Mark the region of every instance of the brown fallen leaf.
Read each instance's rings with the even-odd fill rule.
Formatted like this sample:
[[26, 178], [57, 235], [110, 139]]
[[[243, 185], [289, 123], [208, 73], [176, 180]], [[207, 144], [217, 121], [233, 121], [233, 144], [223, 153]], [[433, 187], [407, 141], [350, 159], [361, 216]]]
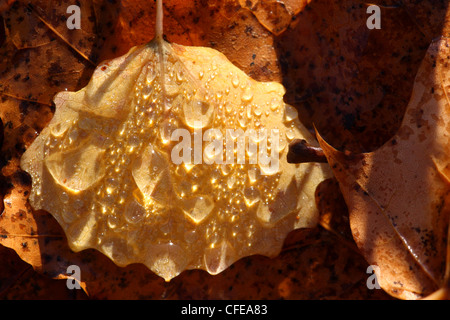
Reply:
[[381, 287], [393, 296], [404, 299], [416, 299], [426, 296], [441, 287], [448, 288], [449, 280], [448, 250], [450, 183], [449, 179], [450, 121], [449, 115], [450, 75], [450, 42], [448, 38], [443, 38], [432, 43], [420, 67], [414, 83], [413, 93], [401, 126], [397, 134], [376, 151], [370, 153], [356, 154], [339, 152], [319, 137], [319, 142], [325, 153], [336, 177], [350, 211], [350, 224], [355, 241], [368, 262], [380, 268], [377, 277]]

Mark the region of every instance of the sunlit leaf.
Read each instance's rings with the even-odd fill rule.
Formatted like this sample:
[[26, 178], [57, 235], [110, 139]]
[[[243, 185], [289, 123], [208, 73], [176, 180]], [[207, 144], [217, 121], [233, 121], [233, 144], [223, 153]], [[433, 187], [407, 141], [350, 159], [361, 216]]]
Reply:
[[450, 150], [449, 119], [448, 115], [450, 87], [449, 60], [450, 53], [448, 39], [444, 38], [434, 42], [430, 47], [416, 77], [412, 96], [401, 126], [397, 134], [380, 148], [371, 153], [359, 154], [347, 154], [336, 150], [323, 140], [319, 140], [338, 180], [345, 199], [350, 211], [350, 222], [353, 235], [359, 248], [370, 264], [379, 266], [378, 280], [382, 288], [395, 297], [406, 299], [414, 299], [422, 297], [441, 287], [448, 286], [448, 264], [449, 201], [450, 188], [448, 159]]
[[[141, 262], [168, 281], [186, 269], [200, 268], [216, 275], [241, 257], [257, 254], [276, 256], [280, 251], [286, 234], [294, 229], [315, 226], [318, 219], [314, 201], [315, 188], [326, 176], [326, 166], [317, 164], [291, 165], [286, 162], [287, 143], [295, 138], [313, 139], [300, 123], [294, 109], [283, 102], [284, 89], [279, 83], [257, 82], [229, 62], [224, 55], [210, 48], [181, 46], [167, 43], [158, 37], [147, 44], [132, 48], [125, 56], [100, 64], [86, 87], [76, 92], [63, 91], [55, 97], [56, 111], [52, 120], [23, 155], [20, 166], [32, 176], [32, 187], [29, 200], [34, 209], [43, 209], [53, 214], [64, 230], [72, 249], [76, 251], [95, 247], [121, 266]], [[178, 144], [173, 137], [175, 130], [187, 131], [188, 147], [181, 152], [190, 152], [188, 163], [176, 163], [172, 152]], [[201, 139], [208, 129], [219, 130], [224, 138], [219, 152]], [[261, 158], [261, 154], [270, 155], [267, 163]], [[234, 130], [229, 140], [229, 128]], [[239, 145], [242, 140], [248, 145]]]

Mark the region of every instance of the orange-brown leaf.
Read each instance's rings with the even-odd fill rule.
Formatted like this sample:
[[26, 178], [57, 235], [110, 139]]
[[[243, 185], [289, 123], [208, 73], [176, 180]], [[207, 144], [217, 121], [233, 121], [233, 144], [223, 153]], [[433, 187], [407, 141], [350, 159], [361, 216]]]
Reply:
[[354, 239], [370, 264], [375, 264], [380, 267], [379, 282], [384, 289], [394, 296], [407, 299], [423, 297], [445, 284], [450, 207], [449, 200], [450, 188], [448, 170], [448, 152], [450, 148], [448, 111], [450, 107], [448, 97], [450, 93], [449, 51], [449, 40], [445, 38], [434, 42], [430, 47], [416, 77], [413, 93], [400, 129], [397, 134], [379, 149], [371, 153], [355, 154], [339, 152], [333, 148], [322, 139], [319, 140], [338, 180], [350, 212], [350, 221]]

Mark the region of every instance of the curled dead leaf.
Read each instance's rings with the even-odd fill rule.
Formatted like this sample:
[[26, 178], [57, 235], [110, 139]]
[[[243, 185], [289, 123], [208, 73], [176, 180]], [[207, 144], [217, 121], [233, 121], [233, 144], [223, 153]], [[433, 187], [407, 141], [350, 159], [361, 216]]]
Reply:
[[377, 276], [381, 287], [393, 296], [405, 299], [417, 299], [427, 295], [448, 283], [448, 238], [450, 209], [449, 205], [450, 183], [449, 179], [450, 121], [449, 115], [450, 75], [450, 42], [446, 37], [433, 42], [427, 52], [415, 80], [413, 93], [401, 126], [397, 134], [379, 149], [370, 153], [354, 154], [337, 151], [319, 137], [319, 142], [326, 155], [336, 177], [350, 211], [350, 224], [355, 241], [369, 263], [380, 267], [380, 272]]

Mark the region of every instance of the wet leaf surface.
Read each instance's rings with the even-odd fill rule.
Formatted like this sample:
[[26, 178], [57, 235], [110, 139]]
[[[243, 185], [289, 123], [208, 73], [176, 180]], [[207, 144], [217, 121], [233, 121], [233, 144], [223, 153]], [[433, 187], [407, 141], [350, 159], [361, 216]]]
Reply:
[[[202, 268], [213, 274], [217, 274], [242, 257], [258, 254], [272, 257], [278, 254], [286, 234], [295, 229], [316, 226], [319, 214], [314, 205], [314, 193], [317, 185], [328, 176], [328, 166], [317, 164], [292, 165], [286, 162], [287, 143], [293, 139], [306, 139], [312, 143], [313, 137], [300, 123], [293, 108], [283, 102], [284, 87], [274, 82], [258, 82], [250, 78], [228, 61], [224, 55], [210, 48], [181, 46], [156, 39], [145, 45], [134, 47], [125, 55], [100, 65], [87, 86], [76, 92], [62, 91], [55, 96], [56, 111], [51, 121], [29, 147], [21, 158], [21, 168], [31, 175], [33, 186], [28, 200], [33, 208], [49, 211], [62, 226], [74, 251], [95, 247], [121, 266], [140, 262], [168, 281], [187, 269]], [[213, 141], [206, 136], [209, 128], [217, 131], [214, 142], [198, 144], [196, 136], [203, 135], [203, 141]], [[181, 146], [184, 159], [173, 156]], [[270, 145], [262, 143], [263, 135], [273, 141]], [[182, 130], [183, 144], [177, 142], [181, 137], [172, 138]], [[234, 140], [228, 137], [230, 129], [236, 132]], [[270, 162], [263, 164], [262, 153], [267, 155]]]

